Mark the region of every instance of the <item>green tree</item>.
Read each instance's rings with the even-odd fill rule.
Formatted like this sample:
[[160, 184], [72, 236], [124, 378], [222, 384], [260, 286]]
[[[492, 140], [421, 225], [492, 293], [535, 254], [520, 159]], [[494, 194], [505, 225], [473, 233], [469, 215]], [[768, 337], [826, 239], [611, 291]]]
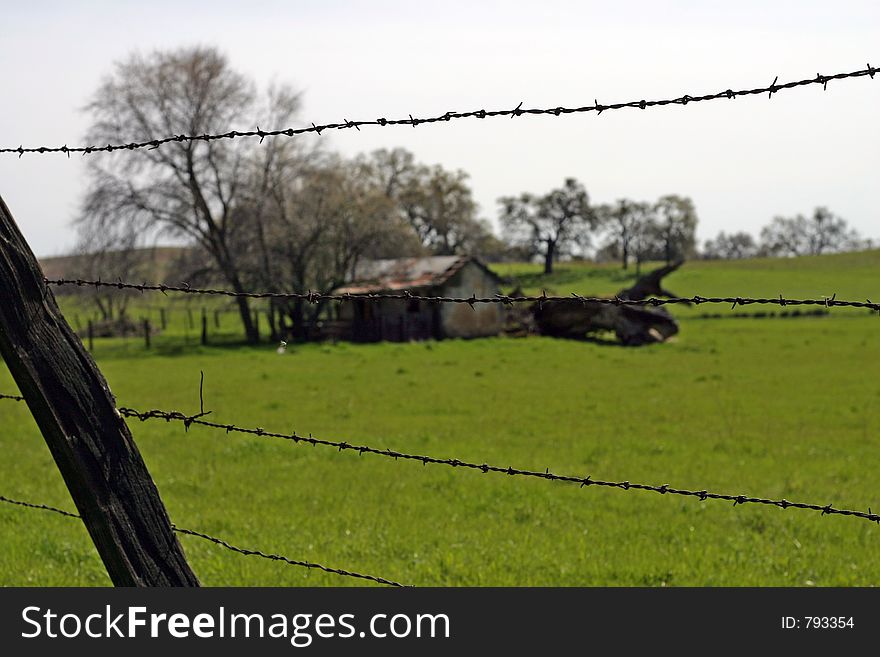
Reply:
[[598, 225], [599, 219], [589, 204], [589, 197], [582, 183], [573, 178], [567, 178], [562, 187], [552, 190], [541, 197], [526, 193], [516, 197], [503, 197], [498, 200], [500, 206], [500, 220], [505, 238], [513, 245], [543, 256], [545, 274], [552, 273], [554, 263], [560, 255], [576, 247], [586, 248], [590, 243], [590, 232]]
[[845, 219], [834, 214], [824, 207], [817, 207], [809, 218], [799, 214], [794, 217], [775, 217], [761, 232], [761, 251], [767, 255], [780, 256], [819, 255], [824, 253], [844, 251], [859, 248], [862, 243], [857, 232], [851, 229]]
[[702, 254], [705, 259], [739, 259], [753, 257], [757, 252], [757, 245], [751, 234], [742, 231], [729, 234], [722, 231], [713, 239], [707, 240], [704, 245]]
[[640, 238], [653, 215], [653, 210], [650, 203], [632, 201], [627, 199], [620, 199], [616, 203], [599, 206], [596, 211], [599, 221], [606, 231], [606, 239], [603, 248], [604, 252], [620, 258], [623, 270], [627, 270], [631, 256], [635, 256], [637, 261], [641, 262], [640, 243]]
[[489, 243], [491, 232], [488, 223], [478, 218], [478, 207], [468, 182], [468, 175], [462, 170], [450, 171], [439, 165], [430, 166], [419, 163], [409, 151], [398, 148], [391, 150], [382, 149], [360, 158], [359, 163], [365, 175], [393, 201], [397, 214], [408, 222], [426, 250], [437, 255], [450, 255], [464, 253], [476, 253], [481, 245]]
[[676, 195], [667, 195], [660, 198], [654, 206], [656, 217], [653, 239], [662, 252], [662, 256], [668, 266], [675, 261], [691, 257], [696, 254], [696, 231], [698, 220], [695, 208], [690, 198]]

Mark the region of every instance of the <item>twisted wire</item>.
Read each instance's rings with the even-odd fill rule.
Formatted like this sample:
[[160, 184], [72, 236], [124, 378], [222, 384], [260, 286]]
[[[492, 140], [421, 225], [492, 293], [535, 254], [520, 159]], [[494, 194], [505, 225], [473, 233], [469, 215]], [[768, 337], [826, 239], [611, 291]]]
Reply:
[[819, 504], [764, 498], [741, 494], [714, 493], [707, 490], [691, 490], [673, 487], [668, 484], [656, 485], [623, 481], [608, 481], [586, 477], [553, 474], [547, 468], [544, 472], [472, 462], [454, 458], [441, 458], [355, 444], [342, 441], [319, 439], [312, 436], [301, 436], [295, 433], [285, 434], [267, 431], [261, 428], [248, 428], [201, 419], [201, 415], [189, 416], [179, 411], [151, 410], [141, 412], [130, 408], [119, 408], [119, 412], [122, 416], [143, 421], [157, 419], [181, 422], [187, 430], [193, 424], [215, 429], [270, 438], [277, 438], [299, 443], [332, 447], [340, 451], [353, 451], [362, 455], [367, 453], [390, 458], [417, 461], [425, 465], [434, 464], [506, 475], [536, 478], [557, 482], [577, 484], [582, 488], [592, 486], [607, 487], [628, 491], [635, 490], [682, 496], [696, 497], [703, 501], [711, 499], [733, 502], [734, 506], [748, 503], [775, 506], [784, 509], [793, 508], [820, 512], [824, 515], [838, 515], [856, 517], [880, 523], [880, 514], [876, 514], [869, 508], [867, 512], [835, 507], [831, 504]]
[[481, 119], [503, 117], [515, 118], [525, 115], [543, 115], [558, 116], [594, 112], [598, 115], [605, 111], [625, 109], [643, 109], [673, 105], [681, 105], [721, 99], [731, 100], [741, 96], [768, 94], [768, 98], [779, 92], [809, 85], [821, 85], [825, 90], [830, 81], [863, 77], [873, 78], [879, 69], [869, 64], [863, 69], [826, 75], [819, 73], [814, 77], [779, 84], [777, 75], [770, 85], [738, 90], [729, 89], [701, 95], [685, 94], [679, 97], [651, 100], [642, 99], [608, 104], [602, 104], [595, 98], [593, 104], [573, 107], [522, 108], [522, 101], [514, 108], [491, 110], [449, 111], [436, 116], [416, 118], [409, 114], [407, 118], [366, 120], [334, 122], [317, 125], [313, 123], [307, 127], [263, 130], [258, 127], [254, 130], [232, 130], [222, 133], [182, 134], [126, 143], [69, 147], [69, 146], [8, 147], [0, 148], [0, 153], [17, 153], [20, 157], [26, 153], [65, 153], [69, 157], [71, 153], [87, 154], [147, 148], [154, 149], [171, 142], [207, 142], [226, 139], [259, 137], [260, 141], [268, 137], [285, 136], [289, 137], [311, 133], [319, 135], [326, 130], [360, 129], [369, 126], [379, 127], [409, 125], [414, 128], [420, 125], [470, 118]]
[[514, 296], [498, 294], [491, 297], [461, 297], [418, 295], [408, 291], [355, 294], [349, 293], [338, 294], [313, 292], [241, 292], [211, 288], [194, 288], [187, 284], [179, 285], [156, 284], [62, 278], [58, 279], [44, 279], [47, 284], [56, 286], [103, 287], [149, 292], [175, 292], [187, 294], [257, 299], [303, 300], [309, 303], [396, 300], [418, 301], [429, 303], [448, 303], [473, 305], [494, 303], [508, 305], [519, 303], [547, 303], [596, 304], [620, 306], [648, 306], [722, 304], [730, 304], [732, 309], [738, 306], [756, 305], [841, 307], [862, 308], [880, 313], [880, 304], [870, 301], [837, 300], [836, 294], [818, 299], [799, 299], [780, 297], [719, 296], [701, 296], [661, 298], [651, 297], [642, 300], [588, 296], [573, 293], [569, 296], [533, 295]]
[[[267, 553], [253, 549], [235, 546], [222, 539], [194, 530], [179, 527], [172, 524], [173, 531], [180, 534], [197, 537], [236, 553], [246, 556], [256, 556], [270, 560], [311, 569], [318, 569], [328, 573], [371, 581], [381, 584], [396, 587], [404, 587], [405, 585], [392, 580], [377, 576], [359, 573], [354, 571], [326, 566], [318, 563], [296, 560], [282, 555]], [[21, 501], [0, 495], [0, 502], [26, 508], [47, 511], [70, 518], [81, 519], [80, 515], [51, 506]]]

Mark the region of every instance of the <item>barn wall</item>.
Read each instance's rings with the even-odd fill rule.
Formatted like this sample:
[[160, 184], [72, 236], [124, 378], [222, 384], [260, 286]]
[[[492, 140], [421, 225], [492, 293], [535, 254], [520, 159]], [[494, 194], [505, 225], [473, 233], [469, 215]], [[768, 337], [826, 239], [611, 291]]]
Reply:
[[354, 342], [392, 341], [397, 342], [429, 339], [435, 337], [434, 309], [430, 304], [399, 300], [366, 301], [359, 309], [358, 302], [346, 303], [340, 306], [339, 322], [349, 326], [347, 333]]
[[[503, 327], [503, 314], [501, 304], [475, 304], [473, 311], [468, 304], [442, 304], [440, 308], [442, 325], [444, 336], [452, 338], [458, 337], [465, 338], [499, 335]], [[473, 293], [478, 297], [491, 297], [498, 293], [497, 281], [489, 275], [479, 266], [471, 262], [467, 264], [440, 289], [440, 295], [456, 297], [470, 297]]]

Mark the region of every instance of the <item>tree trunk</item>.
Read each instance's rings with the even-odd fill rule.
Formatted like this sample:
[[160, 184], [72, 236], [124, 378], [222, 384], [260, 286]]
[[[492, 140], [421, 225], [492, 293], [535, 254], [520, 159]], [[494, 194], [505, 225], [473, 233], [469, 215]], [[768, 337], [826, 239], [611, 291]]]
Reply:
[[[531, 311], [536, 327], [542, 335], [573, 339], [587, 339], [597, 331], [612, 330], [623, 345], [635, 346], [664, 341], [678, 332], [678, 324], [665, 308], [605, 304], [597, 302], [573, 303], [565, 301], [552, 301], [531, 306]], [[649, 296], [676, 296], [661, 286], [663, 277], [676, 270], [682, 263], [677, 263], [671, 266], [655, 270], [637, 280], [635, 285], [619, 292], [616, 298], [635, 300], [645, 299]]]
[[[240, 278], [238, 269], [230, 252], [222, 242], [217, 241], [206, 248], [214, 257], [222, 273], [234, 291], [239, 294], [246, 292]], [[245, 333], [246, 341], [252, 345], [259, 341], [258, 331], [253, 322], [250, 311], [248, 297], [238, 296], [236, 302]]]
[[[255, 326], [251, 315], [248, 298], [243, 296], [237, 296], [236, 302], [245, 333], [246, 341], [251, 344], [257, 343], [259, 339], [257, 327]], [[228, 264], [226, 270], [227, 278], [231, 284], [234, 291], [239, 294], [246, 291], [237, 275]]]
[[307, 337], [304, 324], [305, 320], [304, 305], [302, 299], [295, 299], [289, 314], [292, 323], [291, 332], [292, 337], [298, 341], [305, 341]]
[[247, 297], [237, 297], [236, 302], [245, 333], [245, 337], [248, 343], [253, 344], [258, 343], [258, 334], [252, 318]]
[[553, 271], [553, 265], [555, 257], [555, 244], [553, 241], [547, 240], [546, 245], [544, 267], [544, 274], [551, 274]]
[[278, 335], [275, 314], [275, 309], [274, 300], [270, 298], [267, 309], [267, 319], [269, 326], [269, 334], [270, 342], [275, 342], [279, 340]]

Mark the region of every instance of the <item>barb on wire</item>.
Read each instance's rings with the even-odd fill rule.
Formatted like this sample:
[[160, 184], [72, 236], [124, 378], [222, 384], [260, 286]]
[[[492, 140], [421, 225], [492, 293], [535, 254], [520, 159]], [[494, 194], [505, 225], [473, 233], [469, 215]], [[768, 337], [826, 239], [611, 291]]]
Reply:
[[620, 306], [645, 306], [723, 304], [735, 306], [758, 305], [843, 307], [862, 308], [880, 312], [880, 303], [856, 301], [837, 300], [835, 295], [818, 299], [788, 299], [781, 296], [768, 298], [734, 297], [709, 297], [701, 296], [662, 298], [652, 297], [640, 300], [586, 296], [575, 294], [567, 296], [513, 296], [500, 294], [490, 297], [459, 297], [415, 295], [407, 291], [396, 293], [337, 294], [312, 292], [237, 292], [229, 290], [209, 288], [195, 288], [186, 284], [178, 286], [159, 284], [137, 283], [63, 278], [59, 279], [44, 279], [47, 284], [56, 286], [103, 287], [134, 290], [142, 292], [175, 292], [187, 294], [259, 299], [279, 299], [302, 300], [312, 304], [331, 301], [336, 302], [390, 300], [420, 301], [430, 303], [480, 304], [497, 303], [507, 305], [515, 303], [567, 303], [578, 304], [591, 303]]
[[[407, 586], [395, 581], [376, 576], [363, 574], [343, 569], [329, 567], [317, 563], [295, 560], [281, 555], [266, 553], [258, 550], [243, 548], [233, 545], [222, 539], [194, 530], [182, 528], [172, 524], [172, 529], [177, 533], [200, 538], [220, 546], [226, 549], [245, 556], [255, 556], [292, 565], [321, 570], [328, 573], [372, 581], [381, 584], [397, 587]], [[48, 511], [67, 517], [79, 519], [80, 515], [47, 505], [31, 503], [13, 499], [0, 495], [0, 502], [27, 508]]]
[[581, 487], [596, 486], [627, 490], [649, 491], [664, 494], [696, 497], [703, 501], [709, 499], [733, 502], [734, 506], [748, 503], [775, 506], [784, 509], [793, 508], [818, 511], [825, 515], [840, 515], [858, 517], [880, 524], [880, 514], [847, 509], [836, 508], [831, 504], [817, 504], [730, 494], [715, 493], [704, 490], [691, 490], [672, 487], [668, 484], [656, 485], [618, 481], [607, 481], [594, 479], [590, 476], [583, 477], [553, 474], [548, 469], [542, 472], [516, 468], [470, 462], [458, 459], [440, 458], [354, 444], [299, 435], [295, 433], [285, 434], [267, 431], [261, 428], [247, 428], [197, 419], [177, 411], [150, 410], [142, 412], [128, 408], [119, 408], [119, 414], [142, 421], [157, 419], [182, 422], [186, 428], [193, 424], [221, 430], [271, 438], [278, 438], [299, 443], [332, 447], [340, 451], [352, 451], [361, 454], [367, 453], [390, 458], [416, 461], [426, 465], [430, 463], [505, 475], [538, 478], [551, 481], [577, 484]]
[[84, 154], [146, 148], [153, 149], [170, 142], [209, 141], [224, 139], [259, 137], [261, 142], [265, 137], [284, 136], [290, 137], [308, 133], [320, 134], [325, 130], [359, 129], [365, 126], [380, 126], [407, 125], [414, 128], [419, 125], [448, 121], [452, 119], [503, 117], [519, 117], [525, 114], [555, 116], [593, 112], [600, 114], [604, 111], [628, 108], [644, 109], [669, 105], [685, 105], [698, 102], [768, 93], [768, 98], [781, 91], [820, 83], [826, 90], [828, 81], [868, 76], [872, 79], [879, 69], [867, 64], [865, 69], [826, 75], [778, 84], [778, 75], [771, 85], [736, 91], [729, 89], [703, 95], [684, 95], [672, 98], [653, 100], [638, 100], [600, 105], [596, 99], [593, 104], [575, 107], [522, 108], [522, 102], [513, 109], [504, 109], [488, 111], [484, 109], [461, 112], [448, 111], [433, 117], [414, 118], [410, 113], [406, 118], [351, 121], [347, 119], [337, 122], [320, 125], [311, 124], [307, 127], [270, 130], [231, 130], [225, 133], [192, 135], [181, 134], [122, 144], [93, 145], [77, 147], [60, 146], [56, 147], [41, 146], [37, 147], [0, 147], [0, 153], [16, 153], [20, 157], [26, 153], [80, 153]]

